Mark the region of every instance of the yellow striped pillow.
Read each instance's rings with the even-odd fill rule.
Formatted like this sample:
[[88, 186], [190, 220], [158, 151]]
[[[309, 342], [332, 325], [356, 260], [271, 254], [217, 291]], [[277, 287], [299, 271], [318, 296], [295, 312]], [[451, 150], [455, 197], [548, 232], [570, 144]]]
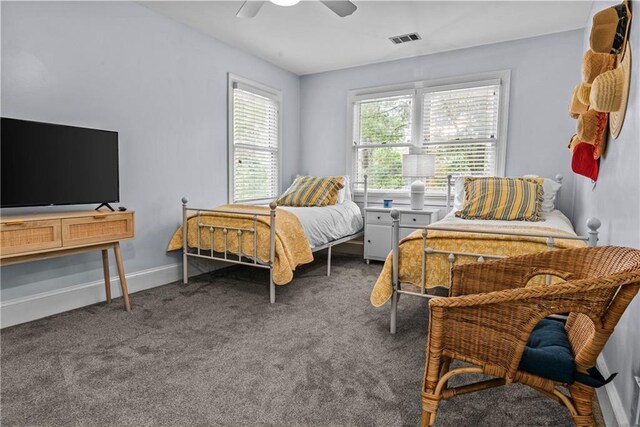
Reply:
[[483, 177], [466, 177], [464, 184], [465, 194], [463, 208], [455, 213], [457, 217], [468, 219], [539, 221], [542, 219], [542, 212], [543, 190], [541, 178], [505, 178]]
[[305, 207], [314, 206], [325, 206], [335, 204], [337, 200], [339, 191], [344, 187], [344, 177], [323, 177], [299, 176], [284, 194], [277, 200], [277, 204], [281, 206]]

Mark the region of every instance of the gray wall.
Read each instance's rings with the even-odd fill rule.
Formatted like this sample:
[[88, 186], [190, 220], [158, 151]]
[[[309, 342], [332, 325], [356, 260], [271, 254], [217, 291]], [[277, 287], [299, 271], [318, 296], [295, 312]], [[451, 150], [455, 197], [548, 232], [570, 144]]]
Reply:
[[[575, 190], [575, 208], [574, 215], [579, 231], [585, 232], [584, 222], [588, 216], [596, 216], [602, 220], [600, 244], [607, 245], [618, 245], [640, 248], [640, 74], [639, 70], [640, 58], [640, 21], [636, 16], [632, 23], [630, 38], [632, 45], [631, 87], [624, 124], [619, 138], [609, 141], [605, 156], [601, 159], [599, 177], [595, 188], [589, 179], [577, 176]], [[632, 408], [639, 395], [632, 375], [640, 375], [640, 297], [636, 297], [628, 308], [606, 346], [603, 355], [609, 370], [619, 373], [613, 382], [620, 397], [629, 422], [633, 422]], [[592, 9], [592, 15], [596, 12], [618, 2], [595, 2]], [[591, 30], [591, 17], [584, 33], [583, 49], [587, 50], [589, 46], [588, 38]], [[637, 15], [640, 10], [640, 2], [634, 1], [632, 6]]]
[[[180, 199], [185, 193], [197, 206], [215, 206], [227, 201], [227, 71], [283, 90], [284, 99], [283, 186], [288, 184], [299, 163], [299, 77], [184, 26], [132, 2], [69, 2], [35, 3], [2, 1], [2, 69], [1, 104], [3, 116], [115, 130], [119, 132], [121, 203], [136, 212], [136, 239], [123, 245], [123, 254], [127, 273], [179, 263], [178, 254], [166, 254], [166, 246], [181, 218]], [[99, 252], [2, 268], [2, 301], [97, 280], [102, 277]], [[4, 209], [3, 215], [17, 211]]]
[[506, 171], [509, 176], [530, 173], [551, 177], [560, 172], [566, 178], [561, 197], [561, 209], [571, 216], [571, 197], [573, 184], [567, 148], [568, 140], [573, 132], [573, 121], [568, 117], [567, 106], [576, 77], [576, 68], [581, 58], [582, 29], [569, 32], [436, 54], [305, 76], [301, 77], [301, 112], [302, 172], [314, 174], [338, 174], [347, 172], [346, 159], [347, 136], [345, 132], [347, 121], [347, 91], [354, 89], [478, 73], [506, 69], [511, 69], [511, 86]]

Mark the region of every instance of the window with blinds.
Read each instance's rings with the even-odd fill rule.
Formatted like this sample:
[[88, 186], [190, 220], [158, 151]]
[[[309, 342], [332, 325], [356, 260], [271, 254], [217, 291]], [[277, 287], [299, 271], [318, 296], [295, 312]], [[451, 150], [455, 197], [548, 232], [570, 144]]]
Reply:
[[436, 163], [435, 176], [427, 180], [427, 191], [446, 190], [446, 175], [464, 175], [487, 176], [496, 175], [496, 157], [500, 99], [499, 94], [500, 86], [498, 82], [492, 84], [455, 89], [430, 90], [423, 93], [422, 150], [427, 153], [435, 155]]
[[504, 144], [499, 135], [502, 111], [501, 90], [504, 83], [503, 77], [490, 80], [462, 81], [444, 85], [431, 85], [427, 82], [412, 83], [413, 88], [391, 93], [356, 95], [353, 99], [353, 173], [360, 182], [366, 173], [369, 178], [369, 189], [383, 193], [391, 193], [395, 191], [406, 191], [413, 179], [402, 178], [402, 154], [422, 152], [434, 155], [436, 160], [436, 172], [434, 177], [426, 179], [427, 195], [446, 190], [446, 175], [500, 176], [503, 172]]
[[230, 89], [232, 93], [231, 99], [230, 132], [232, 139], [230, 145], [230, 200], [235, 203], [264, 201], [274, 199], [278, 196], [279, 188], [279, 156], [280, 142], [279, 115], [280, 103], [279, 96], [251, 86], [237, 82], [232, 82]]
[[354, 144], [356, 149], [355, 162], [357, 181], [363, 181], [364, 175], [368, 175], [370, 189], [399, 189], [403, 187], [402, 168], [402, 155], [408, 153], [412, 143], [412, 116], [413, 94], [394, 95], [363, 100], [357, 103], [355, 110], [357, 128], [355, 132]]

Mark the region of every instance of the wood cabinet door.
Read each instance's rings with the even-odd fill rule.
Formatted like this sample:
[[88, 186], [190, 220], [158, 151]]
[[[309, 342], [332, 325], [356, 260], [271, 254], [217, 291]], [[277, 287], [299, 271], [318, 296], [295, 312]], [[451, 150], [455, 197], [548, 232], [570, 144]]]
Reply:
[[391, 250], [392, 230], [390, 226], [375, 225], [367, 224], [365, 235], [365, 259], [384, 260]]

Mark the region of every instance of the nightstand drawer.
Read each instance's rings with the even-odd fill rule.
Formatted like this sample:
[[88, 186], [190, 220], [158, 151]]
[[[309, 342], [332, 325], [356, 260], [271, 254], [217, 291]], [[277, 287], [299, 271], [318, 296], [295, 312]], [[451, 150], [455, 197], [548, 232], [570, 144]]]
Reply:
[[366, 211], [366, 223], [371, 224], [377, 224], [390, 225], [392, 224], [392, 220], [390, 212], [386, 212]]
[[118, 241], [133, 238], [134, 234], [133, 213], [117, 214], [104, 214], [96, 213], [94, 216], [65, 219], [62, 220], [62, 238], [65, 247], [72, 246], [79, 246], [99, 242]]
[[1, 239], [0, 237], [1, 256], [5, 256], [18, 253], [25, 253], [50, 249], [58, 248], [62, 246], [61, 233], [61, 220], [44, 220], [26, 221], [18, 220], [12, 221], [8, 220], [3, 222], [0, 226]]
[[400, 226], [417, 227], [424, 227], [428, 225], [432, 222], [432, 214], [429, 212], [424, 212], [410, 213], [406, 212], [401, 214], [400, 219]]

